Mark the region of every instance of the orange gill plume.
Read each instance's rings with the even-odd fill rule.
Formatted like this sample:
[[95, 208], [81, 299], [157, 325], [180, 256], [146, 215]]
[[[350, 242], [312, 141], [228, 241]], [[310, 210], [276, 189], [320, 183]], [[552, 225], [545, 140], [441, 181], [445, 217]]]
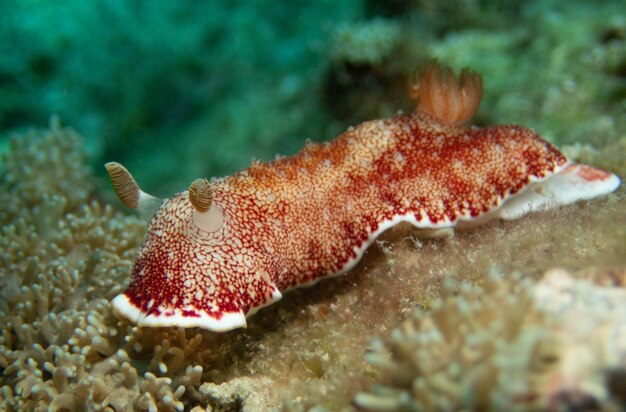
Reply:
[[417, 107], [418, 111], [425, 113], [447, 123], [460, 123], [470, 119], [477, 112], [482, 96], [482, 78], [479, 74], [466, 68], [462, 69], [458, 77], [453, 72], [450, 68], [441, 68], [435, 60], [428, 65], [426, 69], [420, 73], [419, 79], [410, 86], [409, 94], [412, 99], [417, 100]]

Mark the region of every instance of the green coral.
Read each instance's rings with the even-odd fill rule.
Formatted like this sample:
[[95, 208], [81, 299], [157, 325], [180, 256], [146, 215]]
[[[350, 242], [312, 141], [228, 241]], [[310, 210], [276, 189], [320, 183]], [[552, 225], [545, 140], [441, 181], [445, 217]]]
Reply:
[[[431, 50], [434, 56], [455, 67], [469, 66], [481, 73], [485, 81], [485, 99], [480, 115], [485, 117], [484, 123], [517, 123], [534, 127], [543, 136], [559, 144], [581, 142], [600, 146], [616, 138], [626, 125], [624, 117], [624, 83], [618, 67], [624, 66], [626, 46], [623, 19], [619, 18], [620, 2], [607, 2], [595, 5], [583, 3], [574, 7], [564, 7], [554, 2], [532, 2], [524, 5], [518, 18], [512, 21], [506, 31], [489, 29], [480, 26], [449, 33], [440, 41], [432, 43]], [[537, 27], [541, 27], [541, 35], [537, 35]]]
[[334, 47], [332, 53], [333, 60], [340, 62], [348, 62], [354, 65], [379, 65], [383, 63], [393, 54], [394, 48], [398, 47], [401, 37], [400, 27], [396, 22], [389, 20], [375, 19], [366, 22], [347, 24], [339, 27], [334, 34]]

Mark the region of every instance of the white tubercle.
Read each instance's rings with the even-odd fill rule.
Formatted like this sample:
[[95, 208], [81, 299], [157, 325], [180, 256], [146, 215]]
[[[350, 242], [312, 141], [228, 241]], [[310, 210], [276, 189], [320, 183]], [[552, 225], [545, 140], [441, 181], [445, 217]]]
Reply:
[[195, 209], [193, 211], [193, 223], [201, 230], [207, 232], [215, 232], [220, 229], [224, 221], [223, 215], [220, 209], [216, 205], [213, 201], [210, 207], [206, 212], [201, 212]]

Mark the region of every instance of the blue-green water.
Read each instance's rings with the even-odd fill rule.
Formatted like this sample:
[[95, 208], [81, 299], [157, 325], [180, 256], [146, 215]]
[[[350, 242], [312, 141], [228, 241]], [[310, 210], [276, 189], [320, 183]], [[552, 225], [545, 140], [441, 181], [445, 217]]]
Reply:
[[591, 2], [527, 2], [513, 5], [508, 2], [412, 1], [318, 1], [300, 5], [292, 2], [256, 1], [237, 4], [227, 1], [200, 2], [46, 1], [4, 0], [0, 6], [0, 131], [4, 137], [16, 130], [45, 125], [52, 113], [86, 137], [90, 161], [100, 174], [103, 161], [115, 160], [127, 163], [142, 184], [165, 196], [197, 177], [226, 175], [246, 166], [253, 157], [265, 160], [297, 151], [306, 138], [317, 140], [332, 138], [350, 124], [412, 108], [405, 96], [406, 81], [416, 69], [435, 57], [457, 69], [468, 65], [485, 76], [485, 99], [477, 120], [481, 123], [515, 122], [533, 126], [544, 136], [558, 142], [589, 141], [592, 133], [610, 140], [624, 124], [625, 27], [623, 1]]

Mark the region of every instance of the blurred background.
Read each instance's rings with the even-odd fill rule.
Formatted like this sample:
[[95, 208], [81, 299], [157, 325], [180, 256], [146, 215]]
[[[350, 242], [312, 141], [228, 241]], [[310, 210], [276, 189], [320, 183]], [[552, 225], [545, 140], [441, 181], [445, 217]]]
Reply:
[[483, 74], [485, 91], [483, 103], [475, 120], [476, 124], [517, 123], [533, 127], [538, 133], [557, 144], [603, 146], [626, 136], [626, 1], [575, 1], [539, 0], [520, 2], [485, 0], [323, 0], [306, 2], [217, 0], [202, 2], [187, 1], [71, 0], [1, 0], [0, 5], [0, 152], [6, 151], [9, 136], [33, 127], [46, 127], [52, 114], [84, 136], [90, 164], [106, 190], [103, 163], [114, 160], [127, 165], [145, 191], [163, 198], [183, 189], [195, 178], [227, 175], [247, 166], [253, 158], [264, 160], [296, 153], [306, 140], [330, 140], [351, 124], [413, 109], [405, 94], [413, 73], [434, 58], [458, 71], [467, 66]]

